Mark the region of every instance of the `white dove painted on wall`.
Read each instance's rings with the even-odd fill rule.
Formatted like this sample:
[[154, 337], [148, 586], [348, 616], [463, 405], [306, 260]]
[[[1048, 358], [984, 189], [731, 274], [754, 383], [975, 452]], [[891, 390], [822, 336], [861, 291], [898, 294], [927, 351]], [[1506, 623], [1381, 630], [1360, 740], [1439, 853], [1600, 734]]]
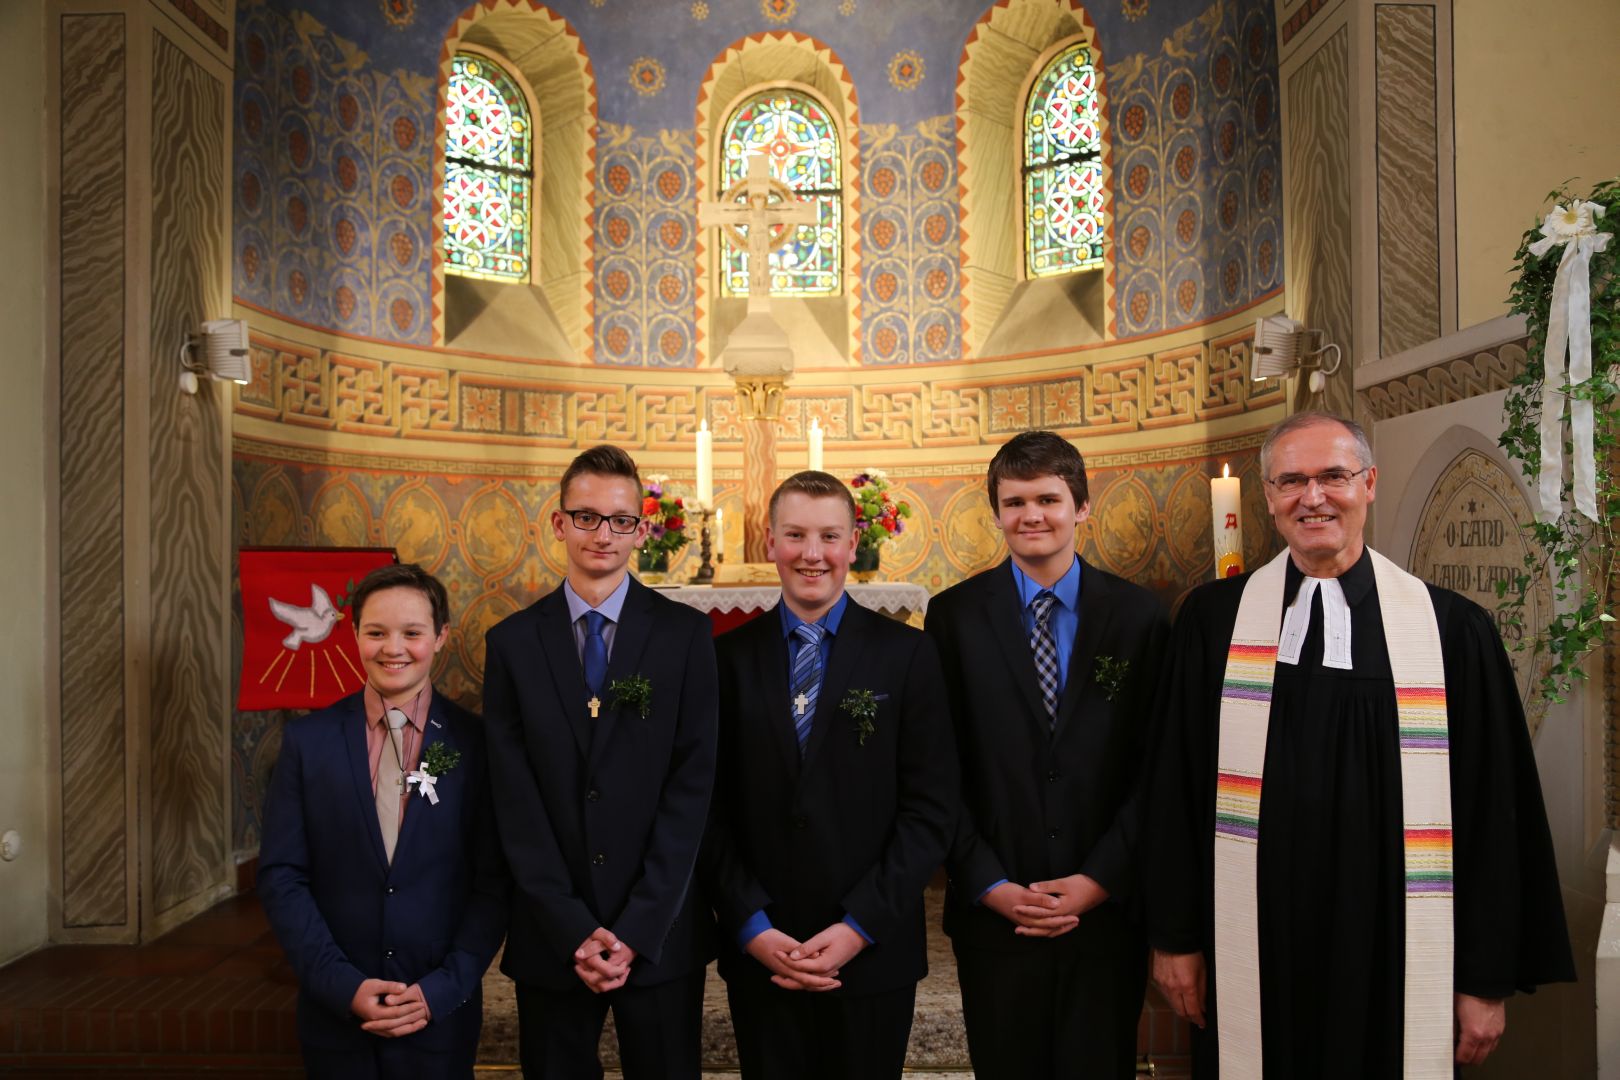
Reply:
[[302, 607], [272, 598], [268, 599], [269, 606], [277, 619], [293, 629], [281, 643], [285, 648], [296, 651], [302, 643], [316, 644], [326, 639], [335, 625], [344, 616], [334, 606], [327, 592], [317, 584], [311, 584], [311, 606]]

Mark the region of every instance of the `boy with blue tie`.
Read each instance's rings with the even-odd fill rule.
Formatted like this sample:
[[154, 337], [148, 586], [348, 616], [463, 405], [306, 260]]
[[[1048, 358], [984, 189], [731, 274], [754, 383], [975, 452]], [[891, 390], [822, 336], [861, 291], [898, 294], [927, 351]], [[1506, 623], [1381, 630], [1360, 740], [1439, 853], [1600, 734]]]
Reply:
[[704, 865], [722, 935], [719, 966], [726, 985], [744, 1080], [894, 1080], [903, 1070], [917, 984], [927, 971], [923, 890], [946, 850], [956, 809], [957, 772], [939, 662], [926, 635], [852, 603], [843, 586], [858, 544], [854, 501], [844, 484], [824, 472], [801, 472], [783, 481], [771, 498], [768, 548], [783, 585], [779, 605], [719, 639], [721, 754]]
[[561, 477], [559, 504], [549, 524], [567, 551], [568, 574], [558, 589], [492, 628], [487, 635], [484, 701], [498, 824], [517, 888], [502, 970], [516, 981], [521, 1063], [528, 1079], [589, 1080], [603, 1076], [597, 1046], [607, 1013], [613, 1010], [625, 1080], [698, 1077], [703, 983], [713, 939], [705, 904], [690, 885], [709, 805], [716, 747], [715, 665], [710, 619], [641, 585], [628, 575], [628, 561], [650, 527], [642, 515], [643, 491], [635, 462], [620, 448], [598, 445], [579, 454]]
[[299, 979], [297, 1030], [310, 1077], [471, 1077], [481, 1025], [481, 979], [505, 935], [508, 885], [495, 834], [487, 786], [484, 742], [479, 718], [435, 693], [429, 679], [433, 659], [448, 638], [448, 598], [443, 585], [416, 565], [402, 564], [375, 569], [356, 586], [349, 605], [367, 683], [361, 691], [287, 725], [266, 802], [257, 886], [268, 918]]

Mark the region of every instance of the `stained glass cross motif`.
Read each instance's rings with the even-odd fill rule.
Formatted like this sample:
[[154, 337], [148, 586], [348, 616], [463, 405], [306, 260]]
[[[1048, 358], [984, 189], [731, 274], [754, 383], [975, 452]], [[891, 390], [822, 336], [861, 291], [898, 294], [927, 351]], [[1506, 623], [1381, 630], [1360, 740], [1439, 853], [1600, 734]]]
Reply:
[[529, 279], [533, 131], [525, 98], [513, 78], [492, 61], [473, 54], [455, 55], [447, 91], [444, 206], [445, 265], [446, 272], [498, 280], [525, 281]]
[[[842, 157], [837, 127], [823, 105], [811, 95], [787, 88], [773, 88], [745, 99], [725, 123], [719, 196], [731, 191], [736, 199], [739, 183], [747, 179], [750, 157], [763, 156], [769, 161], [770, 173], [815, 209], [815, 218], [792, 227], [789, 237], [768, 254], [771, 292], [775, 295], [835, 295], [841, 292], [842, 262]], [[721, 284], [724, 295], [745, 296], [750, 294], [750, 244], [739, 244], [728, 237], [722, 244]]]
[[1026, 264], [1030, 276], [1045, 276], [1102, 266], [1107, 202], [1101, 162], [1101, 105], [1097, 73], [1089, 46], [1079, 41], [1055, 55], [1036, 78], [1026, 106], [1024, 129], [1024, 180]]

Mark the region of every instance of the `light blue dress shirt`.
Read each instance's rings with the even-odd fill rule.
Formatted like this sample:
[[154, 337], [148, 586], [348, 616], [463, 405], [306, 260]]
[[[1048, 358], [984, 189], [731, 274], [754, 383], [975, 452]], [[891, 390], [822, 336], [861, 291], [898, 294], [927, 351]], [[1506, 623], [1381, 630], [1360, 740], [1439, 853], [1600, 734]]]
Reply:
[[611, 658], [617, 627], [628, 592], [630, 577], [627, 573], [617, 588], [594, 609], [576, 593], [565, 579], [563, 584], [577, 655], [583, 665], [583, 652], [587, 631], [585, 616], [591, 610], [599, 611], [608, 621], [601, 630], [608, 657]]

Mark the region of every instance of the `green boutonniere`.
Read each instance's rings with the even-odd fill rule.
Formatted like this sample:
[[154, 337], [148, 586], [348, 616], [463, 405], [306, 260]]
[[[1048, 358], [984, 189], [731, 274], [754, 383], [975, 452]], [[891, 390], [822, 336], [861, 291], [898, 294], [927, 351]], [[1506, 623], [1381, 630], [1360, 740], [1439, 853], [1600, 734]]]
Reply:
[[849, 715], [854, 722], [854, 729], [860, 746], [864, 746], [868, 738], [876, 733], [875, 721], [878, 709], [878, 703], [885, 695], [878, 695], [868, 689], [850, 689], [840, 703], [840, 710]]
[[636, 710], [641, 719], [645, 719], [650, 711], [652, 699], [652, 684], [645, 676], [637, 674], [612, 681], [608, 687], [611, 698], [611, 705], [615, 708], [628, 707]]
[[422, 757], [421, 764], [422, 769], [436, 777], [441, 777], [459, 764], [462, 752], [440, 740], [428, 746]]
[[460, 751], [442, 742], [436, 742], [426, 748], [418, 768], [406, 776], [407, 788], [415, 786], [420, 796], [427, 798], [430, 804], [436, 806], [439, 800], [435, 784], [458, 764], [461, 756]]
[[1113, 701], [1122, 689], [1129, 670], [1130, 663], [1129, 659], [1117, 659], [1111, 656], [1100, 655], [1095, 658], [1094, 680], [1102, 689], [1106, 700]]

